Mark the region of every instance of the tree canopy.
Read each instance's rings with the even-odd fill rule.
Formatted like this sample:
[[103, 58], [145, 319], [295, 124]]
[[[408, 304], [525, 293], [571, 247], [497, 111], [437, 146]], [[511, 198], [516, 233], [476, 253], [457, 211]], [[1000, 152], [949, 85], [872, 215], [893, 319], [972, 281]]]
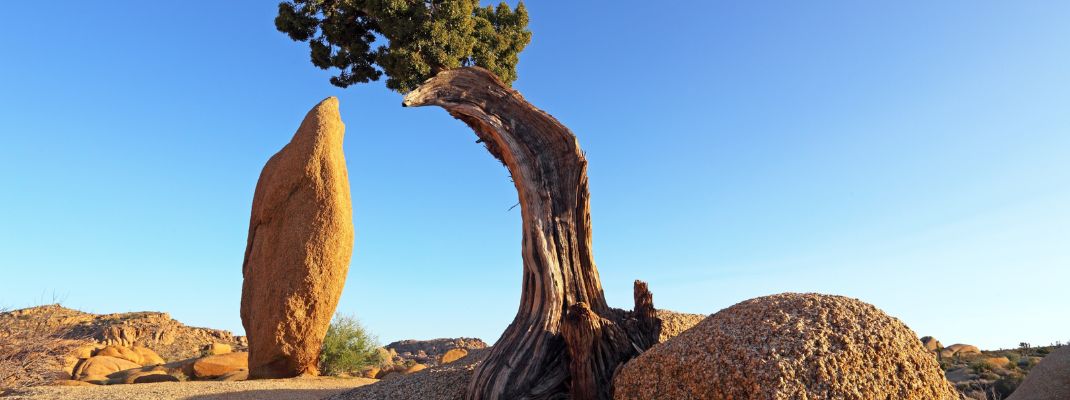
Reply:
[[528, 17], [523, 1], [514, 9], [504, 2], [495, 7], [479, 7], [479, 0], [291, 0], [279, 3], [279, 12], [275, 20], [276, 28], [294, 40], [309, 42], [312, 64], [323, 69], [336, 68], [341, 71], [329, 81], [333, 84], [343, 88], [353, 84], [375, 81], [386, 74], [386, 87], [405, 94], [442, 70], [474, 65], [488, 69], [508, 85], [515, 80], [518, 55], [531, 40], [531, 32], [527, 29]]

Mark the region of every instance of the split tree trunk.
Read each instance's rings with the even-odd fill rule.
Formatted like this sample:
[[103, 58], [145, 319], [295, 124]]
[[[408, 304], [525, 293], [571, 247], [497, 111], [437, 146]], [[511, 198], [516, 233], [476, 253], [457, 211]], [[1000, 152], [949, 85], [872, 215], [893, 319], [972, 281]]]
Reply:
[[404, 97], [403, 106], [440, 106], [472, 128], [491, 154], [508, 168], [518, 191], [523, 221], [523, 278], [521, 300], [518, 314], [493, 347], [486, 359], [476, 370], [468, 390], [468, 399], [610, 399], [612, 375], [621, 364], [656, 343], [660, 328], [646, 285], [637, 280], [635, 289], [636, 311], [629, 312], [611, 308], [606, 303], [592, 254], [587, 163], [574, 135], [553, 117], [530, 104], [516, 91], [502, 84], [495, 75], [481, 68], [471, 67], [441, 72]]

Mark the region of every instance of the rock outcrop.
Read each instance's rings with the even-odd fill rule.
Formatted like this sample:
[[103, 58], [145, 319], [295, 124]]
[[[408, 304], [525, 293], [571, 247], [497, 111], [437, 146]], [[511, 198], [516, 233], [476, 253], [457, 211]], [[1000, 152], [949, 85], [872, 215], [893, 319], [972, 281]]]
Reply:
[[920, 339], [924, 347], [929, 351], [935, 352], [941, 350], [943, 347], [941, 343], [937, 340], [931, 336], [925, 336]]
[[118, 346], [138, 351], [139, 346], [148, 349], [156, 356], [164, 360], [178, 360], [199, 356], [201, 347], [211, 343], [223, 343], [244, 351], [246, 338], [232, 335], [229, 331], [187, 326], [171, 318], [169, 314], [160, 312], [140, 312], [105, 314], [92, 314], [55, 305], [46, 305], [0, 313], [0, 331], [16, 331], [29, 329], [38, 324], [45, 324], [54, 327], [57, 334], [62, 338], [85, 341], [84, 345], [74, 357], [85, 359], [98, 349], [107, 346]]
[[954, 344], [943, 348], [940, 353], [941, 357], [952, 357], [958, 355], [958, 356], [971, 355], [981, 354], [980, 350], [976, 346], [965, 344]]
[[243, 286], [241, 316], [249, 341], [250, 379], [287, 377], [318, 374], [317, 364], [323, 339], [333, 315], [347, 275], [354, 239], [350, 192], [343, 148], [344, 126], [339, 115], [337, 98], [332, 97], [322, 101], [308, 113], [290, 142], [267, 162], [258, 180], [253, 200], [247, 248], [243, 265]]
[[468, 355], [467, 349], [459, 348], [447, 350], [439, 359], [439, 364], [446, 364], [460, 359]]
[[1070, 399], [1070, 346], [1062, 346], [1046, 356], [1042, 361], [1033, 368], [1023, 381], [1007, 400], [1063, 400]]
[[748, 300], [718, 312], [676, 337], [653, 347], [624, 366], [614, 380], [614, 399], [726, 399], [743, 400], [804, 398], [819, 399], [959, 399], [958, 395], [944, 376], [935, 358], [926, 351], [914, 333], [907, 326], [870, 305], [857, 300], [839, 296], [787, 293]]
[[487, 344], [482, 339], [460, 337], [462, 338], [443, 338], [427, 340], [403, 340], [390, 343], [384, 347], [392, 356], [392, 362], [401, 364], [409, 361], [429, 365], [437, 365], [441, 362], [443, 358], [450, 350], [457, 349], [465, 350], [465, 356], [469, 350], [478, 350], [488, 348]]

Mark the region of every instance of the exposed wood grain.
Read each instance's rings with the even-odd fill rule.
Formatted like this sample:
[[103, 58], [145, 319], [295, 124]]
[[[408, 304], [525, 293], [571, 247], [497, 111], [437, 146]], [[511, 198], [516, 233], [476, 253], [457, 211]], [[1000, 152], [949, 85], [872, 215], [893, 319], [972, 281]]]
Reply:
[[[485, 362], [476, 370], [468, 392], [470, 399], [568, 399], [570, 391], [586, 398], [603, 398], [611, 392], [608, 385], [617, 366], [650, 346], [658, 333], [631, 331], [635, 329], [656, 329], [660, 327], [644, 284], [648, 309], [637, 313], [613, 309], [606, 304], [591, 249], [590, 209], [586, 159], [571, 131], [551, 116], [527, 102], [518, 92], [502, 84], [492, 73], [476, 66], [441, 72], [404, 97], [403, 106], [440, 106], [472, 128], [490, 153], [504, 164], [510, 172], [517, 190], [522, 214], [523, 281], [520, 306], [517, 315], [493, 347]], [[571, 306], [574, 310], [576, 340], [573, 349], [568, 349], [562, 328]], [[575, 372], [583, 382], [571, 382]]]

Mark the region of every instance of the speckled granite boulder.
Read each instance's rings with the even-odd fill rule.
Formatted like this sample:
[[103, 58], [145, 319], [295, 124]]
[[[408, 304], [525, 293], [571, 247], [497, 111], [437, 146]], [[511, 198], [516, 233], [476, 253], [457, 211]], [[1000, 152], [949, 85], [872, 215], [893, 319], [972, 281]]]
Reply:
[[928, 353], [911, 329], [873, 306], [851, 298], [830, 295], [785, 293], [748, 300], [716, 313], [678, 336], [654, 347], [625, 365], [614, 381], [614, 400], [649, 399], [766, 400], [778, 399], [841, 399], [848, 400], [893, 399], [907, 400], [960, 399], [944, 376], [935, 358]]

